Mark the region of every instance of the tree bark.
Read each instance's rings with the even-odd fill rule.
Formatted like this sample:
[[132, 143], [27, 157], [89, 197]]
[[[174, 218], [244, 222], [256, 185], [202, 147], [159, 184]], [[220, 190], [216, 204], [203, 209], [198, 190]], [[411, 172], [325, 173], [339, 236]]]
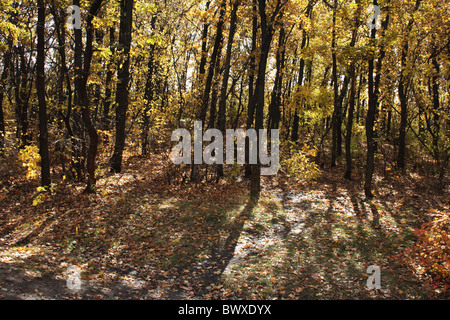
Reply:
[[16, 50], [15, 75], [15, 87], [14, 85], [16, 107], [17, 125], [17, 136], [19, 143], [19, 148], [21, 149], [28, 145], [30, 138], [28, 134], [29, 118], [28, 120], [29, 98], [29, 94], [26, 92], [28, 83], [28, 67], [26, 62], [24, 49], [23, 45], [19, 45]]
[[[256, 54], [258, 24], [257, 5], [257, 0], [253, 0], [252, 3], [252, 40], [250, 60], [248, 74], [248, 98], [247, 111], [246, 128], [247, 130], [251, 128], [253, 124], [254, 120], [254, 105], [253, 100], [254, 86], [254, 82], [256, 71]], [[246, 138], [245, 155], [246, 162], [245, 169], [245, 177], [250, 179], [251, 175], [251, 165], [247, 162], [249, 162], [249, 140]]]
[[[365, 176], [364, 191], [367, 198], [373, 198], [372, 187], [372, 182], [375, 165], [376, 137], [376, 132], [374, 129], [376, 118], [378, 105], [379, 87], [381, 76], [382, 61], [384, 57], [385, 53], [383, 46], [380, 49], [376, 67], [376, 75], [374, 80], [374, 68], [375, 52], [369, 60], [368, 85], [368, 93], [369, 99], [366, 120], [366, 132], [367, 144], [366, 165]], [[389, 10], [386, 17], [382, 24], [382, 35], [383, 37], [389, 23]], [[371, 31], [371, 38], [374, 42], [376, 35], [376, 26]], [[378, 5], [377, 0], [373, 0], [373, 4]]]
[[[332, 144], [331, 165], [332, 167], [336, 166], [337, 157], [342, 156], [342, 127], [343, 117], [345, 113], [342, 109], [344, 99], [347, 93], [350, 78], [347, 74], [345, 75], [340, 94], [338, 87], [337, 65], [336, 48], [335, 28], [337, 2], [335, 2], [335, 6], [333, 9], [333, 40], [332, 45], [333, 51], [332, 55], [333, 67], [333, 73], [332, 71], [333, 79], [334, 101], [334, 109], [332, 119]], [[352, 32], [352, 37], [349, 46], [354, 47], [356, 43], [357, 31], [357, 25]], [[354, 62], [350, 67], [350, 69], [354, 68]]]
[[9, 71], [10, 49], [8, 48], [3, 57], [3, 69], [0, 80], [0, 154], [2, 154], [4, 150], [4, 141], [6, 132], [5, 129], [5, 125], [3, 107], [3, 102], [5, 91], [5, 83], [7, 79]]
[[122, 66], [118, 69], [118, 79], [116, 95], [116, 123], [115, 146], [113, 155], [111, 159], [111, 172], [120, 173], [122, 168], [122, 158], [125, 145], [126, 133], [125, 134], [126, 115], [128, 107], [128, 88], [130, 73], [129, 75], [130, 56], [133, 10], [134, 0], [121, 0], [120, 7], [120, 20], [119, 43], [119, 51], [123, 58]]
[[212, 86], [213, 77], [216, 70], [216, 62], [220, 53], [219, 52], [223, 38], [224, 17], [226, 9], [226, 2], [225, 0], [221, 3], [219, 15], [219, 20], [217, 25], [215, 42], [211, 56], [210, 63], [204, 89], [203, 96], [202, 94], [201, 108], [197, 118], [203, 122], [206, 120], [206, 116], [209, 102], [209, 97], [211, 92]]
[[[225, 59], [224, 72], [222, 79], [222, 83], [219, 103], [218, 112], [218, 128], [222, 133], [225, 137], [226, 111], [226, 102], [231, 63], [231, 59], [232, 49], [234, 37], [236, 31], [237, 13], [240, 2], [240, 0], [236, 0], [233, 4], [231, 13], [230, 22], [230, 26], [228, 38], [226, 55]], [[218, 164], [217, 169], [218, 176], [223, 176], [223, 164]]]
[[398, 92], [400, 103], [400, 115], [399, 142], [399, 146], [397, 160], [397, 167], [402, 170], [406, 169], [405, 168], [405, 160], [406, 142], [406, 138], [407, 116], [408, 118], [407, 107], [408, 102], [407, 99], [407, 89], [405, 77], [403, 73], [405, 68], [406, 63], [406, 59], [408, 48], [408, 41], [402, 46], [401, 62], [401, 66], [400, 77], [398, 87]]
[[[297, 141], [298, 139], [299, 122], [300, 120], [299, 113], [297, 105], [295, 108], [291, 133], [291, 141]], [[299, 73], [297, 83], [297, 92], [303, 84], [304, 74], [305, 61], [303, 57], [300, 59], [299, 68]], [[302, 40], [301, 47], [302, 51], [306, 46], [307, 42], [307, 35], [305, 30], [302, 30]]]
[[353, 117], [355, 106], [356, 84], [356, 74], [355, 70], [354, 63], [352, 63], [350, 74], [351, 82], [350, 89], [349, 106], [347, 122], [347, 127], [345, 139], [346, 163], [346, 171], [344, 177], [349, 180], [351, 180], [352, 174], [352, 164], [351, 147], [351, 143], [353, 123]]
[[[105, 82], [105, 95], [103, 101], [103, 109], [102, 118], [101, 122], [102, 122], [103, 129], [109, 129], [110, 125], [110, 114], [109, 116], [110, 111], [112, 91], [112, 86], [111, 82], [114, 72], [113, 68], [114, 64], [111, 57], [110, 61], [107, 65], [107, 72]], [[114, 55], [115, 49], [115, 28], [110, 26], [109, 35], [109, 44], [112, 55]]]
[[[87, 158], [87, 166], [88, 178], [87, 185], [84, 192], [89, 193], [95, 192], [96, 177], [95, 176], [96, 164], [95, 164], [98, 146], [98, 135], [90, 116], [89, 101], [87, 90], [87, 82], [89, 75], [93, 51], [92, 42], [93, 44], [93, 28], [92, 19], [97, 15], [103, 0], [95, 0], [89, 10], [86, 25], [86, 47], [84, 51], [84, 60], [82, 56], [83, 52], [82, 34], [81, 29], [74, 29], [75, 41], [75, 50], [74, 54], [75, 62], [75, 81], [76, 103], [80, 105], [82, 113], [82, 120], [89, 137], [89, 144]], [[74, 4], [79, 6], [80, 2], [79, 0], [74, 0]]]
[[335, 0], [333, 6], [333, 15], [332, 20], [333, 24], [332, 31], [332, 46], [331, 44], [332, 52], [332, 75], [334, 98], [334, 108], [332, 118], [332, 137], [331, 160], [331, 165], [332, 167], [336, 166], [337, 151], [338, 119], [341, 113], [338, 102], [339, 98], [338, 85], [337, 66], [336, 45], [336, 19], [337, 1]]
[[[202, 121], [203, 125], [206, 119], [207, 111], [210, 99], [209, 98], [211, 92], [214, 75], [216, 68], [216, 63], [219, 56], [219, 51], [222, 45], [223, 35], [224, 17], [226, 9], [226, 0], [222, 0], [219, 10], [219, 18], [216, 30], [216, 36], [212, 54], [211, 53], [211, 57], [204, 89], [203, 94], [201, 100], [201, 106], [197, 118], [200, 121]], [[198, 182], [199, 178], [198, 171], [198, 164], [193, 163], [191, 166], [191, 175], [190, 179], [194, 182]]]
[[[255, 104], [255, 128], [257, 135], [258, 145], [260, 139], [259, 130], [263, 128], [264, 109], [265, 99], [265, 75], [269, 53], [274, 31], [274, 25], [282, 8], [281, 0], [277, 1], [274, 11], [270, 19], [267, 19], [266, 10], [266, 4], [265, 0], [259, 0], [258, 3], [261, 26], [261, 38], [260, 57], [256, 82], [255, 87], [253, 104]], [[250, 198], [253, 202], [259, 199], [261, 187], [261, 180], [260, 182], [261, 168], [259, 156], [257, 163], [251, 165], [251, 173]]]
[[276, 57], [276, 73], [271, 97], [271, 101], [269, 105], [268, 126], [269, 129], [278, 129], [281, 118], [281, 112], [280, 108], [281, 102], [282, 87], [284, 67], [285, 61], [285, 48], [284, 50], [285, 42], [285, 31], [282, 27], [279, 32], [279, 40], [277, 52]]
[[44, 49], [45, 41], [45, 9], [44, 0], [38, 0], [37, 42], [37, 56], [36, 65], [37, 63], [36, 85], [39, 109], [39, 151], [41, 159], [41, 185], [44, 187], [49, 187], [51, 182], [50, 175], [50, 160], [48, 146], [47, 109], [46, 111], [45, 88], [45, 77], [44, 73], [45, 67], [45, 53]]

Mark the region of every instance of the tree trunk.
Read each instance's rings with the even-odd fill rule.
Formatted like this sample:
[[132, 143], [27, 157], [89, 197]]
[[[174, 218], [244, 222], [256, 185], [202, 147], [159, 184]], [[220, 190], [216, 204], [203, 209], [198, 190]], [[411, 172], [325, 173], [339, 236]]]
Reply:
[[116, 95], [116, 123], [115, 146], [113, 155], [111, 159], [111, 172], [121, 173], [123, 152], [125, 145], [125, 134], [126, 115], [128, 107], [128, 93], [130, 56], [130, 52], [132, 32], [132, 21], [134, 0], [121, 0], [120, 9], [120, 19], [119, 42], [119, 51], [123, 58], [122, 66], [118, 69], [118, 79]]
[[[254, 98], [253, 102], [255, 105], [254, 109], [255, 111], [255, 128], [257, 135], [258, 145], [260, 139], [259, 130], [263, 128], [264, 109], [265, 99], [265, 81], [267, 62], [274, 31], [274, 24], [280, 12], [282, 5], [280, 0], [278, 0], [271, 19], [268, 21], [266, 14], [266, 5], [265, 0], [259, 0], [259, 11], [261, 22], [261, 38], [260, 57], [256, 83], [255, 85]], [[250, 199], [255, 202], [259, 199], [261, 187], [260, 182], [261, 166], [259, 156], [257, 163], [251, 165], [251, 174]]]
[[28, 116], [29, 100], [29, 96], [26, 91], [28, 83], [28, 67], [26, 63], [25, 54], [23, 45], [19, 45], [17, 48], [15, 74], [15, 84], [14, 88], [15, 92], [17, 123], [17, 136], [19, 143], [19, 148], [21, 149], [28, 145], [30, 138], [28, 134], [28, 127], [29, 123]]
[[[113, 68], [114, 64], [111, 57], [111, 59], [107, 65], [107, 72], [105, 82], [105, 95], [103, 101], [103, 108], [102, 121], [101, 119], [103, 129], [109, 129], [110, 125], [110, 115], [109, 117], [111, 102], [112, 90], [112, 86], [111, 82], [114, 72]], [[114, 55], [115, 49], [115, 28], [110, 26], [109, 35], [109, 44], [112, 55]]]
[[[201, 120], [203, 125], [206, 119], [207, 111], [209, 103], [209, 97], [211, 92], [214, 75], [216, 68], [216, 62], [219, 56], [219, 51], [222, 45], [223, 35], [224, 17], [226, 9], [226, 0], [223, 0], [220, 5], [219, 18], [217, 25], [216, 32], [216, 36], [212, 54], [211, 53], [211, 57], [204, 89], [201, 101], [201, 106], [197, 118], [200, 122]], [[198, 182], [199, 178], [198, 173], [198, 164], [193, 163], [191, 166], [191, 175], [190, 179], [194, 182]]]
[[[236, 29], [237, 13], [240, 2], [240, 0], [236, 0], [233, 4], [232, 9], [230, 20], [230, 26], [227, 47], [226, 55], [225, 60], [224, 73], [222, 79], [222, 84], [219, 103], [218, 114], [218, 128], [222, 133], [225, 137], [226, 111], [226, 102], [228, 86], [229, 74], [230, 76], [231, 58], [233, 41]], [[223, 164], [218, 164], [217, 169], [218, 176], [223, 176]]]
[[[62, 104], [67, 95], [66, 107], [67, 109], [64, 115], [61, 109], [60, 114], [62, 119], [66, 127], [66, 139], [70, 139], [72, 146], [71, 150], [72, 154], [70, 158], [71, 160], [71, 165], [78, 177], [82, 177], [81, 161], [77, 161], [81, 158], [79, 142], [75, 137], [75, 133], [71, 125], [72, 109], [73, 108], [72, 101], [72, 87], [71, 80], [67, 66], [66, 59], [66, 52], [65, 31], [64, 10], [51, 4], [50, 7], [51, 12], [54, 18], [56, 35], [58, 39], [58, 51], [60, 58], [60, 74], [61, 90], [59, 102]], [[63, 85], [65, 81], [66, 87], [66, 93], [63, 92]], [[61, 161], [62, 166], [64, 161], [62, 156]], [[67, 172], [71, 173], [74, 171], [70, 170]]]
[[[248, 98], [247, 113], [246, 128], [247, 130], [251, 128], [253, 124], [254, 120], [254, 105], [253, 101], [254, 85], [254, 81], [256, 70], [256, 53], [258, 24], [257, 11], [257, 0], [253, 0], [252, 4], [252, 12], [253, 16], [252, 23], [252, 42], [250, 60], [248, 74], [249, 81], [248, 86]], [[249, 141], [250, 140], [246, 139], [245, 152], [246, 165], [245, 166], [245, 177], [250, 179], [251, 175], [251, 165], [247, 162], [249, 162]]]
[[219, 15], [219, 20], [217, 25], [216, 36], [213, 51], [211, 55], [210, 63], [204, 89], [203, 96], [202, 94], [201, 108], [197, 118], [203, 122], [206, 120], [207, 109], [209, 104], [209, 97], [211, 92], [212, 86], [213, 77], [216, 70], [216, 62], [219, 56], [219, 50], [221, 47], [223, 36], [224, 17], [226, 9], [226, 2], [225, 0], [221, 3]]
[[[376, 136], [376, 132], [374, 129], [376, 119], [378, 103], [379, 87], [381, 76], [382, 61], [385, 55], [384, 48], [381, 46], [376, 67], [376, 75], [374, 80], [374, 58], [375, 52], [369, 60], [368, 85], [368, 93], [369, 99], [366, 120], [367, 153], [366, 160], [366, 165], [364, 189], [365, 194], [367, 198], [373, 198], [372, 187], [372, 180], [375, 167]], [[382, 24], [382, 35], [383, 37], [389, 23], [389, 11], [386, 17]], [[371, 31], [371, 38], [374, 42], [376, 35], [376, 26]], [[373, 4], [378, 5], [377, 0], [373, 0]]]
[[41, 159], [41, 185], [44, 187], [49, 187], [51, 182], [50, 177], [50, 162], [48, 146], [47, 112], [46, 108], [45, 91], [45, 77], [44, 73], [45, 67], [44, 65], [45, 61], [45, 53], [44, 49], [45, 41], [45, 9], [44, 0], [38, 0], [37, 42], [37, 58], [36, 62], [37, 66], [36, 83], [36, 87], [38, 99], [39, 111], [39, 151]]
[[[333, 10], [333, 40], [332, 44], [333, 52], [332, 56], [333, 66], [333, 73], [332, 71], [333, 79], [334, 101], [334, 109], [332, 119], [332, 124], [333, 128], [332, 133], [332, 144], [331, 165], [332, 167], [336, 166], [336, 158], [342, 155], [342, 123], [344, 115], [342, 108], [344, 99], [346, 95], [350, 78], [347, 74], [345, 75], [340, 94], [338, 88], [337, 63], [337, 59], [335, 51], [336, 49], [335, 29], [336, 11], [336, 1]], [[352, 37], [349, 46], [354, 47], [356, 43], [357, 35], [357, 27], [355, 27], [352, 32]], [[350, 68], [354, 68], [354, 63]], [[352, 72], [350, 69], [350, 73]]]
[[[209, 23], [205, 21], [203, 24], [202, 35], [202, 46], [200, 63], [199, 70], [199, 81], [201, 85], [203, 84], [206, 65], [207, 61], [207, 40], [209, 25]], [[212, 1], [208, 0], [206, 3], [206, 10], [208, 10], [211, 2]]]
[[4, 115], [3, 108], [3, 102], [5, 91], [5, 83], [7, 79], [9, 70], [10, 51], [9, 47], [3, 56], [3, 69], [0, 80], [0, 154], [2, 154], [4, 150], [4, 141], [6, 132], [5, 129]]
[[436, 48], [433, 48], [434, 52], [434, 56], [432, 59], [432, 63], [434, 71], [432, 78], [432, 96], [433, 108], [432, 112], [433, 116], [433, 132], [434, 132], [432, 141], [434, 157], [439, 167], [440, 161], [439, 141], [440, 129], [440, 105], [439, 90], [440, 84], [439, 86], [440, 76], [440, 67], [436, 57], [435, 52]]
[[354, 63], [351, 64], [350, 71], [351, 85], [350, 90], [349, 105], [347, 127], [345, 140], [346, 162], [346, 171], [344, 177], [349, 180], [351, 180], [352, 172], [352, 167], [351, 144], [352, 133], [353, 121], [353, 117], [355, 106], [356, 84], [356, 75]]
[[336, 16], [337, 4], [336, 0], [335, 0], [333, 7], [333, 15], [332, 20], [333, 24], [332, 31], [332, 46], [331, 44], [332, 52], [332, 75], [334, 98], [334, 108], [332, 118], [332, 137], [331, 160], [331, 165], [332, 167], [336, 166], [337, 150], [337, 137], [338, 117], [341, 112], [338, 107], [339, 107], [338, 100], [339, 99], [338, 94], [338, 83], [337, 68], [336, 45]]
[[404, 74], [403, 76], [406, 63], [406, 57], [408, 49], [408, 43], [406, 42], [402, 48], [401, 63], [400, 77], [398, 87], [398, 92], [400, 103], [401, 108], [400, 113], [401, 121], [400, 119], [399, 140], [399, 145], [397, 161], [397, 167], [402, 170], [406, 169], [405, 168], [405, 162], [406, 140], [406, 135], [407, 119], [408, 115], [407, 111], [407, 91]]
[[[75, 88], [77, 102], [81, 106], [82, 114], [82, 120], [89, 137], [89, 144], [87, 158], [87, 166], [88, 178], [87, 185], [84, 192], [88, 193], [95, 192], [95, 186], [96, 182], [95, 171], [96, 167], [95, 163], [97, 154], [98, 142], [98, 135], [95, 127], [90, 117], [89, 100], [87, 89], [87, 82], [89, 74], [93, 51], [92, 42], [93, 44], [93, 27], [92, 20], [97, 14], [101, 6], [102, 0], [95, 0], [89, 10], [86, 25], [86, 47], [84, 51], [84, 62], [82, 57], [83, 51], [82, 34], [81, 29], [74, 29], [75, 41], [75, 50], [74, 54], [76, 75], [75, 76]], [[74, 0], [74, 4], [79, 6], [80, 2], [79, 0]]]
[[[300, 120], [299, 115], [298, 107], [296, 106], [295, 108], [291, 133], [291, 141], [295, 141], [294, 142], [298, 140], [299, 120]], [[299, 74], [297, 84], [297, 90], [300, 90], [300, 88], [303, 84], [304, 73], [305, 61], [303, 57], [300, 59], [299, 68]], [[307, 35], [305, 30], [303, 28], [302, 33], [302, 38], [301, 49], [303, 50], [305, 47], [307, 43]]]
[[280, 111], [282, 88], [283, 75], [285, 60], [285, 51], [284, 47], [285, 43], [285, 31], [282, 27], [279, 32], [279, 40], [277, 52], [276, 57], [276, 72], [273, 89], [271, 97], [271, 101], [269, 105], [268, 126], [269, 129], [278, 129], [281, 118], [281, 109]]

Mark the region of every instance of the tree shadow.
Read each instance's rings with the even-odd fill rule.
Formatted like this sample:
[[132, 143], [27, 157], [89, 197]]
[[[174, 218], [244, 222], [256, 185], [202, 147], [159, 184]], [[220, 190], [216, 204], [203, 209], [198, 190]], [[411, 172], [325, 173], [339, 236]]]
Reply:
[[[233, 222], [229, 227], [229, 234], [225, 241], [221, 251], [219, 248], [213, 247], [211, 255], [210, 261], [214, 261], [218, 272], [215, 272], [215, 276], [211, 278], [215, 281], [219, 279], [223, 272], [226, 268], [233, 257], [240, 236], [244, 226], [246, 220], [251, 217], [252, 212], [257, 203], [253, 202], [250, 202], [245, 205], [243, 210], [236, 216]], [[210, 277], [212, 275], [206, 275], [206, 277]]]

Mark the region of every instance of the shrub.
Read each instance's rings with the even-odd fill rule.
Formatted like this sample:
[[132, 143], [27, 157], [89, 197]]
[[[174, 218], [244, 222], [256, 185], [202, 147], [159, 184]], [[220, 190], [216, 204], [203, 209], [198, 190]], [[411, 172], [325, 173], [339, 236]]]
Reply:
[[308, 180], [316, 178], [319, 176], [320, 170], [316, 163], [309, 158], [315, 157], [317, 153], [317, 149], [305, 145], [300, 149], [297, 148], [296, 145], [291, 143], [283, 148], [283, 152], [288, 153], [282, 157], [286, 159], [281, 161], [281, 169], [286, 175], [295, 179], [299, 181], [302, 180]]
[[40, 169], [40, 163], [41, 159], [39, 153], [38, 147], [34, 145], [27, 145], [24, 149], [20, 150], [19, 157], [18, 157], [24, 167], [27, 167], [27, 172], [26, 177], [29, 178], [33, 179], [38, 177], [38, 172]]
[[405, 256], [407, 264], [411, 266], [416, 273], [423, 274], [428, 274], [437, 282], [444, 284], [447, 288], [450, 283], [450, 213], [446, 212], [435, 212], [435, 218], [430, 222], [422, 224], [421, 228], [415, 230], [414, 234], [417, 238], [416, 244], [406, 249]]

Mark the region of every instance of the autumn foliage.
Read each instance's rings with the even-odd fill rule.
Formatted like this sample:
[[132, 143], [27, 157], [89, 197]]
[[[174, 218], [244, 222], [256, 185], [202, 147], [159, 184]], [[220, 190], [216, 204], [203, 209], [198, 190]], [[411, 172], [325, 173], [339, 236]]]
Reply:
[[415, 230], [414, 234], [417, 238], [416, 243], [405, 251], [405, 262], [409, 265], [419, 274], [429, 275], [437, 282], [445, 284], [445, 288], [448, 289], [450, 284], [450, 216], [449, 212], [441, 212], [433, 211], [434, 220], [423, 224], [420, 228]]
[[[76, 0], [0, 0], [0, 296], [19, 297], [17, 282], [9, 283], [11, 265], [21, 266], [20, 275], [43, 274], [54, 281], [65, 277], [68, 265], [78, 265], [86, 282], [101, 290], [83, 291], [85, 297], [229, 299], [397, 299], [448, 298], [450, 279], [449, 183], [450, 147], [450, 8], [446, 0]], [[223, 145], [219, 137], [195, 149], [195, 123], [200, 123], [203, 138], [206, 130], [216, 128], [226, 137], [226, 130], [269, 130], [272, 143], [279, 137], [279, 148], [267, 147], [271, 156], [279, 153], [278, 173], [268, 176], [261, 172], [269, 163], [251, 161], [254, 149], [245, 147], [245, 162], [231, 159], [227, 164], [198, 162], [194, 158], [213, 144]], [[171, 136], [178, 128], [191, 133], [191, 163], [175, 164], [169, 156], [176, 145]], [[376, 264], [381, 268], [382, 290], [372, 292], [365, 287], [368, 266]], [[59, 284], [46, 297], [76, 297]], [[79, 26], [74, 25], [70, 11], [80, 8]], [[264, 151], [260, 134], [252, 145]], [[129, 288], [119, 286], [133, 278]], [[369, 9], [379, 9], [375, 18]]]

